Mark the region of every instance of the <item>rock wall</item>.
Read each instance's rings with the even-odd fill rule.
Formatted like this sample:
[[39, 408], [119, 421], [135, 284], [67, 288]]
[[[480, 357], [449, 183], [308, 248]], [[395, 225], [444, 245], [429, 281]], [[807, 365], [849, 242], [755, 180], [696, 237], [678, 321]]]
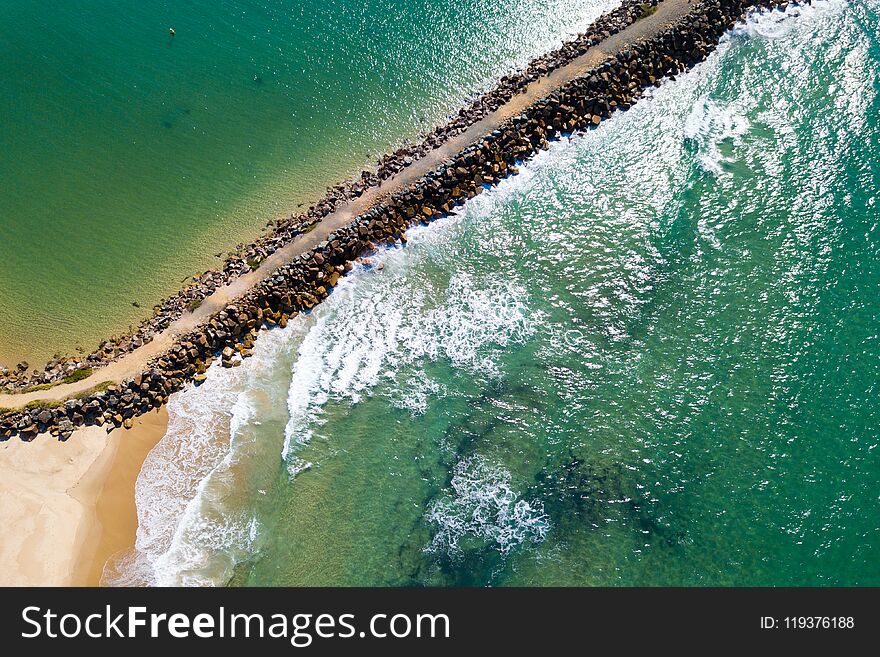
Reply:
[[112, 336], [91, 353], [84, 356], [55, 356], [42, 370], [32, 369], [26, 361], [11, 370], [0, 367], [0, 391], [20, 391], [36, 385], [58, 382], [84, 368], [96, 368], [107, 364], [147, 343], [184, 313], [216, 290], [242, 274], [252, 271], [267, 257], [347, 201], [358, 197], [381, 181], [391, 177], [463, 131], [499, 107], [537, 78], [571, 61], [596, 43], [625, 28], [656, 6], [659, 0], [625, 0], [619, 7], [597, 19], [586, 32], [557, 49], [534, 60], [523, 71], [502, 78], [496, 86], [427, 134], [421, 142], [403, 147], [382, 157], [373, 171], [363, 170], [358, 178], [346, 181], [329, 189], [324, 197], [305, 212], [270, 224], [273, 228], [253, 243], [246, 245], [240, 244], [234, 253], [227, 256], [219, 270], [210, 270], [195, 278], [191, 284], [154, 306], [152, 316], [142, 322], [128, 334]]
[[219, 359], [224, 367], [236, 367], [247, 357], [260, 330], [284, 326], [300, 312], [308, 312], [324, 299], [356, 260], [384, 244], [406, 243], [405, 229], [416, 223], [428, 223], [454, 211], [459, 205], [517, 171], [517, 166], [562, 135], [594, 128], [618, 110], [627, 110], [647, 88], [659, 84], [660, 79], [685, 71], [712, 53], [721, 35], [752, 6], [786, 7], [787, 1], [702, 0], [674, 25], [605, 62], [510, 120], [413, 185], [373, 208], [330, 236], [328, 240], [286, 265], [194, 331], [177, 339], [173, 348], [153, 361], [140, 376], [102, 391], [52, 407], [9, 413], [0, 418], [0, 441], [17, 435], [24, 440], [33, 439], [39, 432], [48, 431], [64, 441], [78, 425], [130, 426], [130, 419], [167, 402], [168, 396], [191, 381], [200, 384], [209, 365]]

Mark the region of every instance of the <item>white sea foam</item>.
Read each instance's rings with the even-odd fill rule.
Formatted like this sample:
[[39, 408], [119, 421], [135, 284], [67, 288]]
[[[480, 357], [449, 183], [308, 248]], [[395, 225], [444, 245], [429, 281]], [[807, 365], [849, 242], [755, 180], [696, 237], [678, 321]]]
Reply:
[[389, 403], [396, 408], [407, 410], [415, 416], [423, 415], [427, 411], [429, 400], [442, 398], [447, 394], [448, 388], [441, 383], [431, 378], [424, 371], [420, 370], [405, 379], [405, 383], [395, 388], [388, 396]]
[[739, 145], [743, 136], [747, 133], [750, 126], [748, 119], [730, 106], [725, 106], [712, 99], [703, 97], [699, 99], [693, 106], [685, 122], [684, 129], [684, 137], [697, 145], [699, 161], [705, 171], [718, 175], [723, 172], [722, 163], [734, 161], [732, 157], [725, 157], [722, 153], [719, 145], [728, 140], [734, 145]]
[[[332, 296], [311, 314], [298, 317], [286, 329], [269, 332], [258, 340], [253, 357], [231, 370], [212, 365], [206, 382], [170, 397], [168, 433], [145, 460], [136, 488], [139, 526], [135, 552], [122, 558], [108, 575], [105, 584], [208, 585], [227, 582], [236, 563], [259, 546], [259, 524], [252, 513], [245, 513], [228, 499], [243, 496], [234, 470], [253, 450], [253, 431], [285, 396], [271, 375], [285, 352], [295, 350], [286, 399], [287, 420], [282, 451], [291, 478], [314, 465], [296, 455], [298, 445], [307, 441], [321, 424], [323, 407], [330, 399], [355, 404], [384, 380], [392, 384], [384, 392], [396, 406], [423, 413], [430, 397], [443, 391], [416, 365], [438, 359], [477, 375], [492, 377], [499, 373], [494, 357], [512, 341], [519, 341], [532, 332], [537, 318], [529, 317], [524, 291], [514, 283], [493, 275], [481, 281], [464, 272], [433, 282], [410, 276], [436, 248], [446, 249], [442, 226], [412, 230], [409, 250], [392, 249], [375, 258], [385, 264], [382, 272], [362, 267], [341, 282]], [[397, 374], [409, 366], [408, 373], [397, 382]]]
[[451, 491], [431, 504], [426, 513], [426, 520], [437, 528], [432, 542], [424, 549], [429, 552], [444, 552], [453, 556], [462, 550], [462, 543], [468, 539], [476, 541], [478, 547], [490, 545], [503, 554], [524, 543], [537, 543], [543, 541], [550, 528], [549, 518], [544, 511], [543, 505], [539, 500], [528, 501], [521, 499], [511, 486], [511, 473], [501, 466], [492, 464], [478, 455], [460, 461], [455, 467], [451, 483]]
[[778, 39], [788, 36], [793, 30], [801, 28], [802, 22], [793, 20], [798, 18], [810, 20], [821, 19], [830, 16], [835, 16], [847, 8], [849, 4], [848, 0], [814, 0], [809, 4], [791, 5], [783, 10], [778, 9], [751, 12], [745, 21], [737, 24], [730, 32], [728, 36], [733, 37], [745, 36], [766, 39]]
[[421, 259], [418, 231], [411, 240], [413, 254], [398, 250], [383, 255], [383, 271], [361, 272], [340, 284], [334, 294], [314, 313], [300, 342], [293, 368], [288, 396], [289, 417], [282, 457], [290, 460], [300, 446], [308, 443], [321, 420], [324, 405], [331, 400], [356, 404], [382, 381], [396, 382], [387, 393], [393, 404], [424, 413], [429, 395], [441, 389], [419, 371], [396, 383], [397, 373], [420, 363], [441, 360], [475, 375], [494, 377], [500, 374], [494, 356], [512, 341], [521, 341], [534, 330], [535, 318], [529, 316], [524, 290], [513, 282], [496, 277], [479, 282], [466, 272], [455, 272], [446, 282], [410, 275]]
[[228, 506], [227, 500], [240, 494], [234, 470], [252, 438], [246, 430], [265, 406], [260, 375], [279, 355], [278, 335], [270, 336], [255, 349], [254, 356], [238, 368], [225, 369], [216, 365], [210, 368], [207, 381], [198, 387], [191, 386], [169, 399], [169, 430], [146, 458], [137, 481], [135, 494], [139, 523], [134, 553], [127, 555], [108, 572], [106, 584], [193, 585], [221, 584], [228, 580], [237, 560], [254, 549], [259, 531], [254, 515]]
[[[745, 114], [754, 108], [752, 99], [747, 94], [734, 103], [722, 104], [718, 100], [703, 96], [694, 103], [684, 125], [683, 131], [685, 139], [696, 144], [700, 163], [704, 170], [715, 175], [722, 175], [724, 163], [732, 162], [734, 158], [723, 156], [720, 147], [726, 141], [737, 147], [751, 127]], [[809, 5], [789, 6], [785, 10], [755, 11], [722, 37], [718, 52], [722, 57], [738, 39], [756, 39], [771, 42], [789, 37], [794, 31], [803, 32], [818, 31], [817, 38], [824, 38], [820, 29], [824, 20], [833, 20], [849, 6], [847, 0], [816, 0]], [[803, 57], [807, 48], [807, 40], [800, 36], [797, 48], [792, 49], [792, 56]]]

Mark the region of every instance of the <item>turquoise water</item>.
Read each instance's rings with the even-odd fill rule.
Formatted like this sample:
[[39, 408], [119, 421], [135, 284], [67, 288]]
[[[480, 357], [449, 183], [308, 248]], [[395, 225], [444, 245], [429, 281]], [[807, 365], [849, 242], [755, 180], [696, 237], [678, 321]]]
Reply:
[[300, 208], [392, 147], [435, 125], [471, 96], [490, 87], [495, 79], [557, 45], [616, 3], [611, 0], [493, 2], [489, 0], [286, 0], [178, 3], [151, 1], [135, 3], [71, 0], [51, 6], [24, 0], [0, 0], [0, 193], [0, 362], [36, 361], [79, 346], [89, 351], [101, 340], [149, 314], [151, 306], [180, 287], [185, 278], [221, 263], [217, 256], [256, 236], [268, 221]]
[[358, 267], [316, 311], [260, 338], [253, 358], [234, 370], [213, 369], [206, 383], [171, 398], [169, 432], [147, 459], [138, 481], [139, 549], [105, 571], [107, 583], [293, 585], [863, 585], [880, 583], [878, 418], [880, 239], [878, 217], [880, 6], [824, 0], [807, 9], [763, 16], [737, 28], [708, 61], [588, 134], [555, 145], [497, 188], [468, 204], [458, 215], [410, 232], [409, 243]]

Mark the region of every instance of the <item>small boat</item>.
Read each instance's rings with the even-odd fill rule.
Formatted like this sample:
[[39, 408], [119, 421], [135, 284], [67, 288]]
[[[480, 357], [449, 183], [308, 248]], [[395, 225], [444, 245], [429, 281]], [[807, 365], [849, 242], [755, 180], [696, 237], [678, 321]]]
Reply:
[[170, 27], [169, 30], [170, 36], [175, 36], [175, 31], [173, 27]]

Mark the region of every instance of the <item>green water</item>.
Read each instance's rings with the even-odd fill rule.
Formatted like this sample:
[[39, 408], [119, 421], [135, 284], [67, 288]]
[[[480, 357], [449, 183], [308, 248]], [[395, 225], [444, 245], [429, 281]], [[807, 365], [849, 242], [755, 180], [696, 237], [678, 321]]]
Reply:
[[494, 191], [476, 198], [458, 215], [411, 231], [408, 247], [384, 252], [381, 271], [366, 264], [347, 277], [318, 310], [260, 338], [254, 357], [232, 371], [214, 368], [205, 384], [172, 397], [169, 432], [148, 458], [138, 482], [139, 549], [106, 573], [110, 583], [292, 585], [880, 585], [880, 474], [878, 418], [880, 241], [878, 226], [880, 15], [877, 5], [832, 1], [751, 22], [733, 33], [709, 61], [588, 134], [556, 145]]
[[34, 362], [81, 347], [89, 351], [102, 339], [149, 315], [151, 306], [180, 287], [185, 278], [221, 263], [216, 256], [257, 235], [269, 219], [295, 211], [393, 146], [428, 129], [503, 74], [554, 47], [615, 3], [611, 0], [493, 2], [489, 0], [286, 0], [176, 3], [151, 1], [134, 3], [73, 0], [51, 5], [25, 0], [0, 0], [0, 207], [0, 364], [27, 358]]

